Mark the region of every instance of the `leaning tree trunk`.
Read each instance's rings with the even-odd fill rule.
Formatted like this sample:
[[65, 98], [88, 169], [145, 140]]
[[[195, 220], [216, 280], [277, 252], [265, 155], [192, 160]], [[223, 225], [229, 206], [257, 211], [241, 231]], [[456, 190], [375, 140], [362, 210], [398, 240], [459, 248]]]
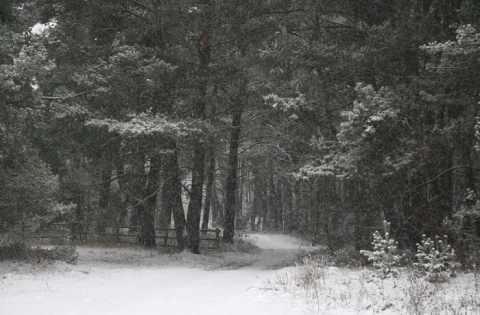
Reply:
[[232, 120], [232, 125], [230, 143], [230, 147], [228, 163], [226, 190], [225, 217], [225, 228], [223, 234], [223, 242], [233, 243], [235, 224], [235, 204], [237, 178], [238, 162], [238, 152], [241, 130], [241, 120], [243, 109], [241, 105], [236, 108], [234, 108]]

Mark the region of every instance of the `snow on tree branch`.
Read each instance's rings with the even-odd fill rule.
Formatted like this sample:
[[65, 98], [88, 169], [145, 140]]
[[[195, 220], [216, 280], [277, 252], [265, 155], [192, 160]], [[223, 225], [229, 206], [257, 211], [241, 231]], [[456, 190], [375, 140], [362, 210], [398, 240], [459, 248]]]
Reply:
[[87, 121], [86, 125], [91, 126], [103, 127], [104, 126], [108, 127], [109, 132], [113, 132], [130, 137], [135, 137], [147, 135], [161, 135], [172, 136], [178, 138], [182, 138], [193, 137], [202, 138], [205, 136], [208, 126], [201, 122], [192, 120], [193, 121], [183, 121], [173, 122], [162, 116], [156, 115], [152, 115], [148, 113], [143, 113], [136, 115], [130, 115], [130, 120], [126, 121], [121, 121], [113, 119], [92, 119]]

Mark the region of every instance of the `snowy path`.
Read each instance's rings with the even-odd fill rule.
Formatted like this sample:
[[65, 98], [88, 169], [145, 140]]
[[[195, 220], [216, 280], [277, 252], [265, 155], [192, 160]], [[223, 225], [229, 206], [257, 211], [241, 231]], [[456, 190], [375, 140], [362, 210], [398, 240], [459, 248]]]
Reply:
[[270, 277], [274, 277], [277, 269], [291, 264], [300, 250], [306, 249], [294, 238], [282, 235], [250, 235], [262, 250], [258, 254], [222, 253], [214, 255], [196, 255], [185, 253], [170, 255], [161, 255], [156, 252], [136, 249], [79, 248], [80, 257], [77, 265], [58, 264], [34, 267], [11, 263], [7, 265], [0, 263], [0, 315], [7, 315], [56, 315], [60, 314], [69, 315], [111, 315], [136, 314], [140, 315], [159, 314], [178, 315], [185, 314], [192, 315], [215, 314], [229, 315], [244, 314], [292, 314], [306, 314], [300, 302], [293, 299], [273, 300], [273, 293], [266, 290], [264, 281]]

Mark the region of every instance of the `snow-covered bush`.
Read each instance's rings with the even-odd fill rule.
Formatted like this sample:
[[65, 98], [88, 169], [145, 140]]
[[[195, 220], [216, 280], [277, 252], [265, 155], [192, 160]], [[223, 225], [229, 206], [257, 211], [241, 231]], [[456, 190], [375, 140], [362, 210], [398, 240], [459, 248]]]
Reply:
[[398, 242], [390, 238], [390, 223], [384, 220], [385, 240], [377, 230], [373, 235], [374, 239], [372, 243], [374, 247], [374, 251], [361, 250], [360, 253], [368, 257], [368, 260], [373, 262], [373, 265], [377, 270], [380, 276], [383, 278], [390, 276], [396, 277], [399, 273], [397, 268], [401, 263], [405, 256], [405, 254], [399, 255], [397, 250]]
[[447, 236], [445, 235], [442, 240], [439, 236], [436, 236], [434, 240], [423, 235], [422, 238], [421, 244], [417, 244], [417, 252], [416, 256], [419, 262], [414, 263], [414, 267], [423, 275], [425, 275], [427, 280], [431, 282], [446, 282], [451, 276], [455, 276], [455, 270], [458, 264], [455, 262], [456, 256], [453, 249], [451, 247], [447, 242]]

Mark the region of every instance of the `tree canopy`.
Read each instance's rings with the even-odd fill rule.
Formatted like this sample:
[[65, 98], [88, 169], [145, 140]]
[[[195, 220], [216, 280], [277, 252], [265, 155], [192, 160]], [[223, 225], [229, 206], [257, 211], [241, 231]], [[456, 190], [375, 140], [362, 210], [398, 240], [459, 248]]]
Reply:
[[[463, 231], [473, 230], [477, 240], [480, 235], [480, 216], [474, 200], [480, 199], [479, 173], [480, 113], [480, 4], [473, 0], [313, 1], [293, 0], [249, 1], [181, 0], [62, 1], [54, 0], [11, 0], [0, 3], [0, 227], [7, 230], [19, 222], [37, 219], [139, 226], [141, 244], [155, 246], [155, 227], [175, 227], [179, 246], [198, 253], [200, 225], [224, 228], [224, 241], [232, 243], [236, 229], [267, 229], [297, 232], [336, 249], [353, 242], [358, 248], [368, 241], [369, 229], [380, 226], [384, 219], [392, 223], [392, 231], [402, 246], [411, 247], [425, 234], [450, 234], [459, 248], [467, 249], [477, 243], [465, 240]], [[469, 211], [460, 221], [458, 214]]]

